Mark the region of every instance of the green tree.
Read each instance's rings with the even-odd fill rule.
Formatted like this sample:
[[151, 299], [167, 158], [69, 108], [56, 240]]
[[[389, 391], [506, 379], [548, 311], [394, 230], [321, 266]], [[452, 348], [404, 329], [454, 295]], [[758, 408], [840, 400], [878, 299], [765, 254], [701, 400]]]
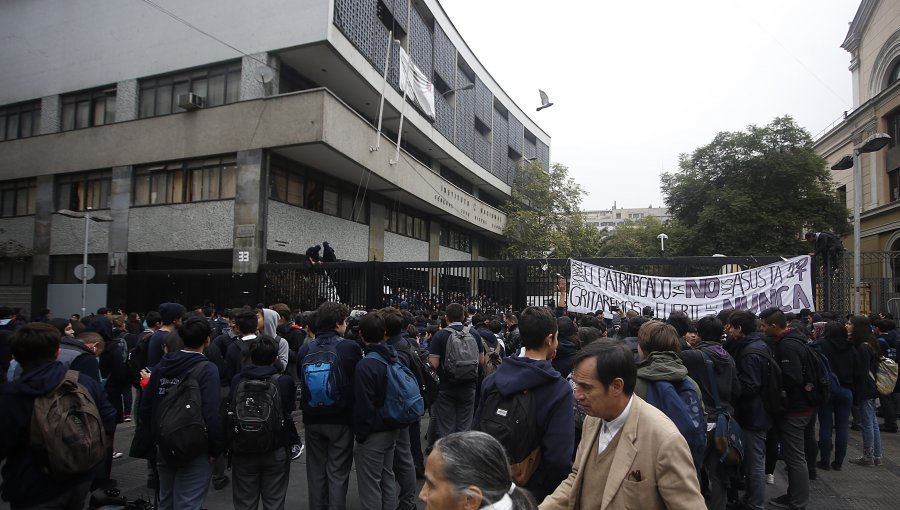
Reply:
[[[637, 220], [628, 220], [604, 234], [597, 255], [601, 257], [656, 257], [673, 254], [673, 246], [667, 238], [664, 251], [662, 251], [658, 236], [663, 233], [673, 237], [667, 227], [659, 218], [650, 216]], [[679, 239], [676, 235], [673, 240]]]
[[502, 206], [507, 218], [504, 234], [510, 242], [503, 253], [510, 258], [541, 258], [550, 257], [561, 258], [594, 256], [599, 245], [601, 234], [595, 227], [586, 224], [580, 206], [586, 191], [568, 175], [568, 168], [560, 164], [554, 164], [547, 173], [541, 164], [536, 162], [521, 168], [512, 187], [511, 198]]
[[789, 116], [775, 118], [768, 126], [760, 127], [751, 124], [744, 132], [719, 132], [711, 143], [695, 150], [690, 156], [682, 155], [679, 173], [662, 174], [662, 188], [671, 217], [669, 228], [688, 237], [672, 243], [680, 255], [707, 255], [794, 254], [809, 251], [801, 239], [802, 229], [834, 231], [840, 233], [847, 230], [848, 210], [838, 201], [825, 160], [813, 152], [811, 136]]

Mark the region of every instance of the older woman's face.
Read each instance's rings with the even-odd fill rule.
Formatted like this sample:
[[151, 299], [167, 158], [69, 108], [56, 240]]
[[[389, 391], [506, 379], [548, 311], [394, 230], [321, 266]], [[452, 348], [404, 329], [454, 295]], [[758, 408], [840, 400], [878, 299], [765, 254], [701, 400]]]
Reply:
[[425, 469], [425, 481], [419, 495], [419, 499], [426, 504], [426, 510], [456, 510], [466, 508], [466, 497], [462, 494], [458, 494], [454, 487], [444, 478], [442, 453], [435, 447], [427, 458]]

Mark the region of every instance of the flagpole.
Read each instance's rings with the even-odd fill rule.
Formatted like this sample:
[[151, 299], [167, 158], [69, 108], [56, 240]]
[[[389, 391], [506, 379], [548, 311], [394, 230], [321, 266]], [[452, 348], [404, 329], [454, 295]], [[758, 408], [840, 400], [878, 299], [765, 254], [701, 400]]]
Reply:
[[378, 125], [374, 145], [370, 147], [370, 152], [378, 151], [380, 147], [380, 138], [382, 127], [384, 102], [386, 90], [391, 50], [391, 46], [393, 41], [392, 35], [393, 31], [389, 31], [385, 65], [384, 67], [383, 82], [380, 100], [378, 118]]
[[[399, 126], [398, 131], [395, 155], [393, 159], [389, 160], [389, 164], [393, 165], [399, 163], [400, 147], [402, 136], [404, 120], [405, 106], [407, 98], [407, 94], [409, 87], [409, 82], [411, 75], [411, 69], [407, 68], [405, 73], [400, 72], [401, 78], [404, 74], [408, 83], [401, 83], [400, 85], [403, 92], [403, 96], [401, 104]], [[399, 65], [401, 67], [409, 65], [404, 60], [401, 54]], [[407, 59], [411, 58], [407, 54]], [[400, 50], [403, 49], [401, 44]]]

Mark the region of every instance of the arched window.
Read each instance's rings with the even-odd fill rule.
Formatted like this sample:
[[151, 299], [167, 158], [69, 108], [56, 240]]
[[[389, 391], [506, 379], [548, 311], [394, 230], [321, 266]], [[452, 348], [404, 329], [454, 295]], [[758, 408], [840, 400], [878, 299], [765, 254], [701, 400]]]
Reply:
[[891, 71], [889, 79], [888, 85], [892, 84], [900, 80], [900, 58], [895, 63]]

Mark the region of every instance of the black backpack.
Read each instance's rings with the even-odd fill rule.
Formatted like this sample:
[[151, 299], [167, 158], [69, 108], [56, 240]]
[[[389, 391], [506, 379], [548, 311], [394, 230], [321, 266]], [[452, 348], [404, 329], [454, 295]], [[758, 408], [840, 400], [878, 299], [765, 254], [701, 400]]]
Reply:
[[244, 454], [270, 452], [283, 443], [284, 419], [278, 383], [280, 375], [276, 373], [266, 379], [245, 378], [240, 381], [237, 386], [229, 410], [229, 417], [231, 421], [229, 447], [232, 452]]
[[128, 351], [125, 362], [127, 367], [131, 384], [136, 388], [140, 388], [141, 374], [141, 370], [147, 367], [148, 354], [149, 350], [149, 340], [153, 333], [152, 331], [147, 331], [140, 335], [137, 340], [135, 346]]
[[527, 390], [505, 397], [498, 391], [494, 390], [486, 396], [481, 411], [481, 418], [474, 428], [489, 434], [499, 441], [506, 451], [510, 464], [511, 479], [519, 486], [525, 486], [538, 467], [541, 457], [540, 437], [534, 417], [533, 392]]
[[202, 399], [197, 376], [210, 361], [202, 360], [189, 369], [182, 377], [178, 384], [170, 388], [157, 405], [154, 420], [157, 444], [160, 452], [168, 463], [175, 466], [183, 466], [208, 451], [208, 438], [206, 425], [202, 413]]
[[741, 354], [744, 356], [751, 354], [758, 354], [768, 360], [768, 370], [764, 382], [761, 395], [764, 408], [769, 415], [776, 417], [785, 413], [787, 409], [787, 395], [783, 388], [782, 372], [778, 361], [774, 358], [770, 352], [760, 349], [747, 349]]
[[786, 337], [803, 346], [803, 352], [802, 367], [804, 383], [804, 393], [810, 406], [815, 408], [823, 404], [829, 400], [831, 396], [831, 372], [830, 365], [826, 366], [822, 356], [808, 343], [804, 342], [792, 337]]

